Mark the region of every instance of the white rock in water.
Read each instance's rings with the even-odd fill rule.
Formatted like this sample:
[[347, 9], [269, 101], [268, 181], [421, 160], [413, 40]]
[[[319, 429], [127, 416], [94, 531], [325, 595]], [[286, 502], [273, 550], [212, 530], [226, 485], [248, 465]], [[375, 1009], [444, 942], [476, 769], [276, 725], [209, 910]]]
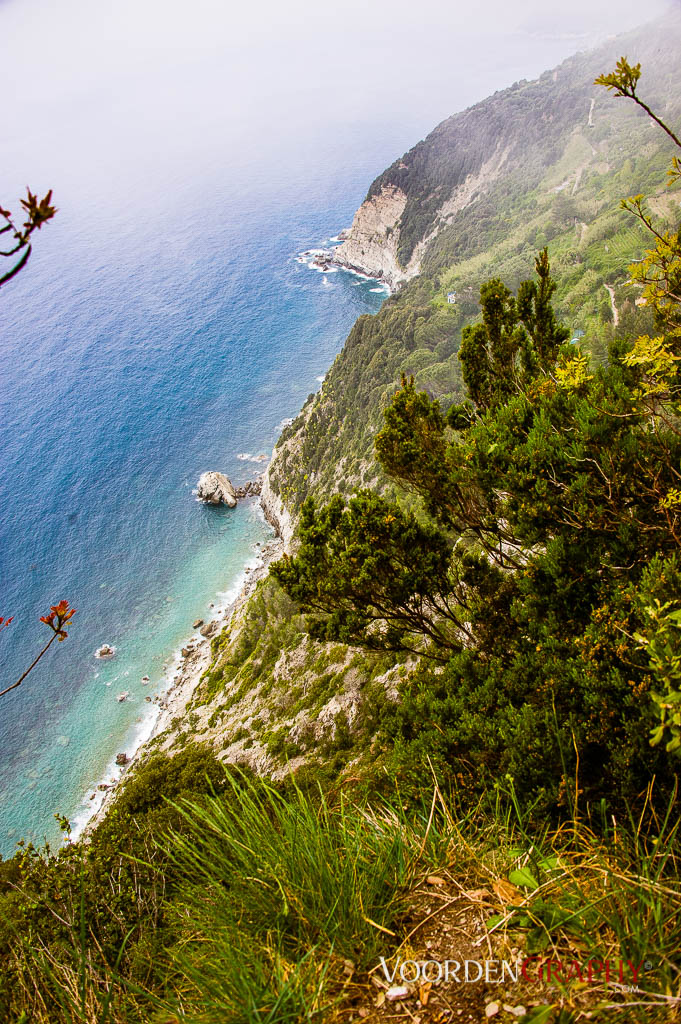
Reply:
[[233, 509], [237, 503], [234, 487], [227, 476], [217, 471], [210, 471], [201, 475], [197, 487], [197, 495], [200, 500], [210, 504], [217, 505], [222, 503]]

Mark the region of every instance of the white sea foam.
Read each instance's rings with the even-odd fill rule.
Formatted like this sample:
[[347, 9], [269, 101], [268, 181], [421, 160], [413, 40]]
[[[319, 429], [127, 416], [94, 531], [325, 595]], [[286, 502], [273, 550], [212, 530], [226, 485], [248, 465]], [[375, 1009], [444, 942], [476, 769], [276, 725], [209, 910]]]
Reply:
[[[358, 278], [353, 284], [357, 285], [364, 281], [379, 281], [380, 279], [350, 267], [330, 265], [322, 266], [318, 263], [319, 257], [333, 258], [335, 247], [323, 249], [310, 249], [302, 252], [294, 257], [296, 261], [321, 274], [326, 275], [343, 271]], [[380, 282], [379, 287], [371, 288], [371, 292], [392, 294], [392, 290], [389, 285], [384, 282]], [[339, 242], [340, 240], [337, 236], [328, 241], [332, 242]]]
[[257, 463], [263, 463], [269, 460], [270, 456], [265, 453], [259, 453], [257, 456], [249, 453], [241, 453], [236, 455], [236, 458], [242, 461], [247, 461]]
[[293, 422], [293, 417], [287, 417], [283, 418], [277, 426], [277, 431], [280, 432], [286, 427], [291, 425]]
[[[80, 809], [74, 816], [71, 823], [72, 827], [71, 835], [73, 839], [77, 839], [82, 833], [90, 820], [100, 809], [106, 797], [108, 790], [103, 791], [99, 789], [99, 785], [105, 785], [110, 786], [119, 781], [124, 769], [116, 764], [115, 755], [109, 762], [102, 776], [92, 787], [88, 787], [88, 792], [83, 798]], [[152, 701], [149, 705], [150, 711], [138, 724], [129, 741], [121, 752], [125, 753], [128, 758], [132, 758], [139, 748], [152, 736], [156, 722], [160, 713], [160, 706]], [[87, 794], [91, 792], [95, 792], [92, 800]]]

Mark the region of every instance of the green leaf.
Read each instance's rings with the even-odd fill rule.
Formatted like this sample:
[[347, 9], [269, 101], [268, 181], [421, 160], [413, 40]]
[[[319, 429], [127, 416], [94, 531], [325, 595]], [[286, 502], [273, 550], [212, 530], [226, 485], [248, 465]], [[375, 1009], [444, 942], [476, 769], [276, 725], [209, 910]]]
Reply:
[[520, 868], [510, 873], [509, 880], [513, 885], [520, 886], [531, 889], [533, 891], [539, 888], [539, 883], [529, 871], [525, 868]]
[[521, 1018], [521, 1024], [526, 1021], [526, 1024], [548, 1024], [553, 1015], [554, 1007], [553, 1005], [536, 1006]]

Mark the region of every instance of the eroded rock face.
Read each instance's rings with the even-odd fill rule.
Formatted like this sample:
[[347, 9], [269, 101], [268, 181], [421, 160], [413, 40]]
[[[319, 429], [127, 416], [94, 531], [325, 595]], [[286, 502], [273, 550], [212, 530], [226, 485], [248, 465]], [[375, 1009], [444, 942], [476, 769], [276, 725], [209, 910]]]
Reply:
[[197, 489], [198, 498], [206, 503], [214, 505], [224, 504], [230, 508], [234, 508], [237, 503], [235, 489], [226, 475], [216, 471], [210, 471], [202, 474], [198, 482]]
[[260, 502], [265, 518], [274, 529], [278, 536], [282, 538], [286, 552], [290, 552], [294, 529], [294, 523], [290, 513], [280, 496], [272, 488], [270, 480], [270, 471], [275, 464], [279, 450], [277, 450], [268, 470], [263, 477]]
[[356, 212], [351, 228], [343, 233], [344, 240], [341, 245], [332, 251], [332, 263], [352, 269], [384, 281], [392, 288], [414, 276], [419, 272], [419, 260], [416, 254], [405, 269], [400, 266], [397, 257], [400, 236], [399, 222], [407, 201], [407, 196], [398, 186], [385, 185], [380, 194], [365, 201]]

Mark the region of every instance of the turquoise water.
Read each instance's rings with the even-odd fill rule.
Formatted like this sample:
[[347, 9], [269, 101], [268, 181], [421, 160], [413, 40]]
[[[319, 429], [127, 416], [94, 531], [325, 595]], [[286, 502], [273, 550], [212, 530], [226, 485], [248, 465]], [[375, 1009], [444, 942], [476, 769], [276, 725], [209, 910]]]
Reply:
[[[192, 492], [201, 471], [219, 468], [239, 485], [262, 468], [236, 455], [270, 454], [284, 418], [295, 414], [327, 370], [357, 315], [378, 310], [386, 292], [347, 273], [323, 275], [295, 261], [299, 251], [324, 243], [349, 223], [368, 181], [393, 152], [394, 140], [370, 137], [362, 161], [328, 172], [339, 151], [320, 152], [314, 165], [274, 164], [251, 174], [245, 165], [210, 163], [200, 184], [179, 174], [158, 193], [127, 191], [121, 184], [107, 204], [85, 187], [55, 189], [61, 212], [44, 232], [28, 269], [0, 294], [0, 327], [3, 373], [0, 400], [2, 542], [0, 548], [0, 614], [16, 617], [0, 637], [1, 682], [13, 683], [49, 635], [37, 619], [63, 597], [78, 609], [67, 642], [54, 646], [24, 684], [0, 702], [0, 850], [7, 856], [19, 837], [55, 839], [55, 811], [82, 822], [92, 789], [107, 772], [116, 753], [131, 748], [149, 731], [150, 697], [166, 684], [175, 652], [191, 632], [193, 619], [211, 617], [211, 605], [227, 602], [270, 533], [252, 500], [231, 511], [200, 506]], [[102, 642], [116, 646], [111, 661], [96, 660], [93, 653]], [[128, 690], [131, 698], [118, 704], [116, 694]]]

